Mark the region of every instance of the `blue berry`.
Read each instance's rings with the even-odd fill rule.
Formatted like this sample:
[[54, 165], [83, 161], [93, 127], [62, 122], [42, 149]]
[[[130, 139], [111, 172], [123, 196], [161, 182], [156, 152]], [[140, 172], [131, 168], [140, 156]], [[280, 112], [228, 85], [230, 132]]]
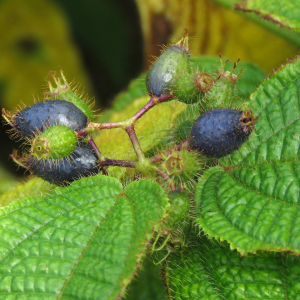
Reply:
[[38, 134], [45, 131], [49, 127], [55, 125], [64, 125], [76, 131], [85, 128], [88, 120], [86, 115], [78, 108], [72, 103], [68, 102], [64, 100], [49, 100], [45, 101], [37, 102], [32, 105], [21, 110], [17, 113], [12, 116], [11, 123], [19, 135], [23, 138], [34, 138]]
[[38, 159], [32, 156], [28, 156], [26, 164], [31, 172], [35, 175], [45, 180], [58, 185], [64, 185], [80, 178], [90, 176], [99, 173], [100, 169], [97, 156], [89, 145], [84, 143], [82, 144], [77, 144], [77, 146], [70, 156], [64, 158], [56, 159]]
[[206, 156], [211, 157], [220, 158], [225, 156], [240, 148], [243, 143], [248, 139], [250, 134], [255, 126], [255, 119], [252, 112], [248, 110], [244, 112], [236, 109], [225, 108], [211, 110], [204, 113], [196, 120], [191, 131], [191, 136], [189, 140], [190, 147]]

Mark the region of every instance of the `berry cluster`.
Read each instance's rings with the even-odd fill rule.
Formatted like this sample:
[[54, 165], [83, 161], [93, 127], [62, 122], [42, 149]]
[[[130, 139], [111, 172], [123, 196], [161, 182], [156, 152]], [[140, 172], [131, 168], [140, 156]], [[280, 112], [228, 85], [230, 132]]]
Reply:
[[[70, 89], [66, 92], [68, 85], [64, 82], [64, 91], [69, 97], [63, 97], [67, 100], [58, 99], [39, 101], [30, 106], [12, 113], [7, 112], [3, 108], [3, 116], [7, 122], [12, 126], [12, 130], [13, 135], [25, 140], [25, 145], [30, 145], [25, 150], [23, 156], [19, 156], [16, 150], [12, 156], [16, 163], [30, 171], [34, 174], [50, 182], [60, 185], [66, 184], [82, 177], [99, 173], [100, 169], [98, 162], [99, 154], [90, 136], [87, 137], [78, 135], [78, 132], [86, 127], [89, 121], [87, 114], [82, 109], [83, 103], [70, 100], [74, 99], [73, 93]], [[62, 86], [56, 77], [53, 75], [58, 87]], [[50, 83], [51, 88], [50, 91], [53, 89]], [[60, 90], [57, 87], [56, 91]], [[92, 147], [87, 144], [90, 143]]]
[[[62, 73], [59, 79], [51, 73], [56, 86], [53, 86], [49, 79], [49, 91], [46, 101], [37, 102], [31, 106], [13, 113], [3, 111], [3, 116], [15, 134], [26, 141], [30, 149], [20, 157], [15, 150], [12, 156], [17, 163], [29, 170], [34, 174], [58, 185], [66, 184], [76, 179], [94, 174], [111, 166], [135, 168], [137, 174], [141, 173], [147, 176], [158, 176], [167, 182], [171, 190], [182, 189], [199, 175], [199, 169], [204, 169], [207, 158], [220, 158], [227, 155], [236, 150], [246, 141], [255, 127], [255, 118], [250, 110], [243, 111], [236, 108], [230, 108], [235, 86], [241, 74], [235, 75], [236, 63], [230, 72], [225, 72], [222, 60], [216, 78], [194, 67], [190, 60], [187, 32], [178, 42], [166, 48], [151, 66], [146, 79], [146, 86], [150, 99], [146, 105], [131, 117], [123, 121], [103, 123], [95, 123], [93, 113], [87, 104], [73, 92]], [[186, 103], [189, 107], [193, 107], [196, 113], [189, 118], [178, 122], [175, 126], [171, 142], [165, 149], [152, 157], [146, 157], [141, 147], [134, 128], [137, 121], [150, 109], [155, 106], [173, 99]], [[91, 136], [94, 131], [115, 128], [122, 128], [127, 132], [137, 157], [135, 161], [113, 159], [102, 157]], [[186, 137], [182, 140], [177, 136], [182, 136]]]

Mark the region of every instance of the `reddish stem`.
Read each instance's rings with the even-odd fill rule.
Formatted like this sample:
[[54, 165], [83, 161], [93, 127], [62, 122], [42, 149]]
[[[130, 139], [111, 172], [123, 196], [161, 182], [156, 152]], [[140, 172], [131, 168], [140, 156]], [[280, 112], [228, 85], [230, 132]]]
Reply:
[[127, 133], [128, 134], [134, 149], [138, 158], [138, 160], [143, 160], [145, 159], [144, 154], [141, 147], [138, 139], [135, 132], [134, 128], [134, 124], [132, 124], [125, 129]]
[[174, 183], [170, 177], [160, 169], [159, 168], [155, 168], [155, 171], [165, 180], [169, 183], [170, 187], [171, 190], [174, 191], [176, 189]]
[[88, 142], [94, 151], [98, 158], [99, 160], [101, 157], [101, 153], [98, 148], [93, 139], [90, 135], [88, 138]]
[[96, 123], [90, 122], [87, 127], [93, 129], [98, 130], [105, 129], [120, 128], [124, 128], [130, 124], [135, 124], [136, 121], [140, 118], [148, 111], [153, 107], [158, 104], [172, 99], [174, 97], [170, 94], [165, 94], [167, 95], [162, 95], [158, 97], [156, 96], [152, 96], [145, 106], [142, 108], [131, 117], [123, 121], [119, 122], [100, 123]]
[[146, 105], [137, 112], [130, 118], [134, 120], [135, 123], [139, 118], [140, 118], [148, 111], [153, 107], [158, 104], [169, 100], [173, 98], [174, 97], [170, 94], [165, 94], [167, 95], [162, 95], [158, 97], [156, 96], [152, 96]]
[[[185, 147], [188, 152], [190, 149], [188, 145], [188, 139], [186, 139], [186, 140], [172, 148], [162, 153], [166, 156], [168, 155], [173, 151], [179, 151]], [[163, 158], [161, 154], [159, 154], [152, 157], [151, 157], [149, 162], [150, 164], [154, 164], [159, 162], [163, 160]]]
[[117, 160], [105, 158], [103, 160], [99, 161], [99, 165], [102, 167], [115, 166], [126, 167], [131, 168], [135, 168], [136, 166], [136, 162], [127, 160]]

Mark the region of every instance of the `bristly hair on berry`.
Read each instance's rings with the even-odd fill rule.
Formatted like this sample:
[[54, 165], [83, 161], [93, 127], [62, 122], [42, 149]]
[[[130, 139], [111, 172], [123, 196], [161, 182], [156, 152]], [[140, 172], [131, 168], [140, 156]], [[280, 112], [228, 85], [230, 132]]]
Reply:
[[70, 128], [64, 125], [57, 125], [55, 126], [51, 126], [43, 132], [35, 136], [31, 143], [31, 154], [35, 157], [40, 159], [44, 159], [55, 158], [53, 159], [63, 158], [68, 156], [75, 150], [77, 142], [77, 133]]
[[255, 118], [253, 113], [252, 110], [245, 110], [242, 115], [240, 119], [240, 123], [243, 129], [241, 130], [245, 133], [247, 133], [249, 130], [250, 132], [253, 131], [255, 128], [255, 124], [258, 119], [259, 121], [259, 117], [257, 117]]
[[[84, 99], [83, 92], [79, 94], [79, 89], [78, 85], [74, 86], [74, 82], [68, 83], [61, 68], [60, 69], [60, 77], [56, 74], [51, 71], [48, 75], [47, 79], [47, 83], [49, 91], [45, 92], [45, 99], [53, 98], [57, 99], [60, 98], [73, 103], [88, 117], [89, 121], [94, 121], [94, 115], [92, 109], [96, 101], [93, 99], [88, 100], [86, 96]], [[55, 84], [53, 87], [50, 79], [50, 74]]]
[[189, 54], [189, 41], [190, 37], [188, 35], [188, 30], [186, 29], [184, 29], [185, 32], [179, 40], [173, 39], [172, 40], [169, 44], [165, 45], [161, 45], [161, 54], [166, 51], [169, 47], [173, 45], [178, 47], [181, 48], [185, 49], [185, 52]]
[[17, 165], [22, 167], [29, 171], [33, 174], [43, 179], [61, 186], [66, 186], [71, 182], [80, 178], [98, 174], [100, 170], [97, 156], [89, 145], [84, 143], [78, 143], [76, 148], [70, 156], [57, 159], [49, 158], [51, 159], [39, 159], [31, 155], [28, 151], [22, 154], [22, 156], [18, 155], [17, 151], [13, 151], [12, 158]]
[[237, 83], [241, 76], [243, 71], [243, 68], [240, 69], [237, 75], [233, 73], [235, 72], [240, 59], [235, 62], [233, 68], [229, 71], [225, 71], [225, 66], [230, 60], [223, 61], [220, 53], [220, 67], [217, 71], [217, 75], [214, 81], [214, 85], [207, 93], [207, 98], [210, 108], [219, 108], [223, 107], [223, 108], [236, 106], [233, 100], [236, 98], [235, 91], [237, 88]]
[[180, 188], [189, 192], [193, 192], [194, 188], [196, 184], [196, 178], [200, 176], [203, 172], [204, 167], [207, 159], [195, 151], [189, 149], [189, 147], [184, 147], [178, 151], [173, 149], [168, 149], [163, 152], [159, 152], [161, 159], [159, 163], [160, 168], [167, 174], [174, 183], [176, 188]]

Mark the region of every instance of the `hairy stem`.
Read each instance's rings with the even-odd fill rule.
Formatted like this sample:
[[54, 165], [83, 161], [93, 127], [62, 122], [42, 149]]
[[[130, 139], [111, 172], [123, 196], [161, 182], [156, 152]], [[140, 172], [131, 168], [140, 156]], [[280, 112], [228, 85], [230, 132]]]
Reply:
[[153, 168], [163, 179], [167, 181], [169, 185], [171, 190], [174, 191], [176, 189], [173, 181], [169, 176], [160, 169], [156, 167], [153, 167]]

